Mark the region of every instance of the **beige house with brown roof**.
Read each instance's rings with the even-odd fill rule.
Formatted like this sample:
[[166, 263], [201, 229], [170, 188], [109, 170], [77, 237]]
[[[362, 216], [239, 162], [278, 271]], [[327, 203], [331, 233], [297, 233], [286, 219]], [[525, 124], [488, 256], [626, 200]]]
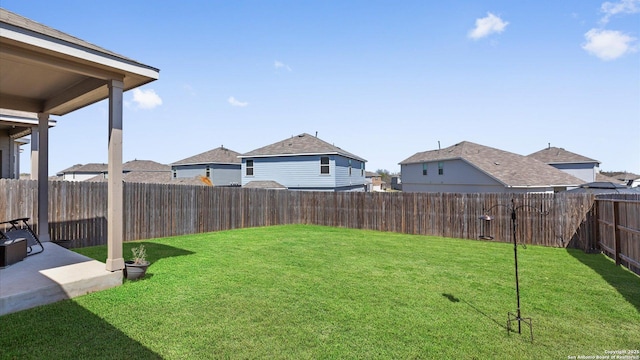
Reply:
[[408, 192], [441, 192], [464, 193], [524, 193], [528, 192], [543, 193], [551, 193], [561, 191], [580, 185], [582, 180], [532, 158], [466, 141], [448, 147], [435, 150], [419, 152], [400, 162], [403, 191]]
[[550, 145], [546, 148], [531, 154], [528, 157], [535, 159], [563, 171], [580, 179], [585, 183], [597, 181], [596, 177], [599, 172], [599, 161], [568, 151], [562, 148], [552, 147]]

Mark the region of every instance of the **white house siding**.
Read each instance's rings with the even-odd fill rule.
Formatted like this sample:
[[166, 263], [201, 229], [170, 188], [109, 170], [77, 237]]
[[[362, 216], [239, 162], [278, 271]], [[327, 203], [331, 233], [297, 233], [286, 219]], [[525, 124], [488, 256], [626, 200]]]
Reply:
[[[84, 181], [95, 177], [96, 176], [103, 174], [104, 173], [100, 173], [96, 172], [97, 173], [64, 173], [63, 178], [63, 180], [68, 181]], [[104, 174], [104, 175], [106, 179], [106, 174]]]
[[576, 177], [582, 180], [586, 183], [592, 182], [596, 181], [597, 167], [597, 163], [574, 163], [572, 164], [549, 164], [552, 166], [560, 170]]

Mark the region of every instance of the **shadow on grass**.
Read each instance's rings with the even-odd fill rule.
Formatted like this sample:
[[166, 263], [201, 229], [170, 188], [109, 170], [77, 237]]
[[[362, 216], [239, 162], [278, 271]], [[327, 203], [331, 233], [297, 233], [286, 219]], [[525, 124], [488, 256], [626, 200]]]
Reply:
[[495, 319], [493, 318], [471, 303], [463, 299], [458, 298], [451, 294], [445, 293], [441, 295], [446, 298], [453, 303], [457, 303], [461, 302], [465, 304], [473, 310], [484, 317], [490, 320], [498, 326], [505, 330], [507, 330], [507, 329], [506, 325], [502, 324]]
[[194, 252], [159, 243], [142, 241], [143, 242], [125, 242], [123, 246], [123, 252], [125, 259], [132, 255], [131, 249], [138, 246], [143, 245], [145, 246], [147, 254], [147, 259], [152, 263], [161, 259], [173, 257], [190, 255], [194, 254]]
[[640, 312], [640, 277], [627, 270], [620, 266], [616, 266], [614, 262], [609, 259], [603, 254], [588, 254], [578, 249], [567, 249], [567, 252], [573, 257], [596, 272], [615, 289], [631, 304]]
[[0, 336], [0, 358], [5, 359], [123, 359], [127, 358], [142, 359], [161, 359], [161, 356], [130, 337], [98, 316], [70, 300], [65, 300], [57, 303], [2, 316], [2, 336]]
[[[132, 256], [132, 248], [142, 245], [146, 246], [147, 260], [153, 263], [161, 259], [180, 256], [192, 255], [195, 252], [163, 244], [153, 242], [143, 241], [141, 242], [125, 242], [123, 245], [123, 256], [125, 260], [129, 260]], [[106, 262], [107, 256], [107, 245], [101, 245], [97, 246], [82, 248], [74, 248], [73, 251], [74, 251], [102, 262]]]

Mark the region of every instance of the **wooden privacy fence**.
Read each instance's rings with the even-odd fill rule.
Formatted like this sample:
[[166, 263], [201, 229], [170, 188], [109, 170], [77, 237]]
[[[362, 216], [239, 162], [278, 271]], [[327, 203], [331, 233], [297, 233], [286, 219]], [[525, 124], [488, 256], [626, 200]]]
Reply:
[[636, 200], [614, 199], [596, 199], [596, 210], [598, 215], [597, 230], [600, 248], [615, 261], [617, 265], [623, 265], [640, 275], [640, 199]]
[[[512, 198], [517, 206], [528, 205], [518, 211], [517, 238], [519, 242], [548, 246], [578, 248], [588, 251], [598, 248], [593, 195], [577, 194], [462, 194], [440, 193], [333, 193], [209, 187], [205, 186], [161, 184], [124, 183], [124, 231], [125, 241], [240, 228], [287, 224], [312, 224], [413, 234], [475, 239], [480, 235], [480, 214], [497, 204], [510, 205]], [[51, 181], [49, 185], [49, 205], [50, 233], [52, 240], [72, 239], [76, 247], [105, 244], [107, 227], [107, 184], [98, 182], [79, 182]], [[0, 220], [29, 216], [37, 229], [37, 181], [0, 180]], [[493, 209], [491, 231], [496, 241], [511, 242], [510, 213], [506, 207], [500, 206]], [[535, 211], [527, 211], [529, 206], [549, 214], [541, 215]]]

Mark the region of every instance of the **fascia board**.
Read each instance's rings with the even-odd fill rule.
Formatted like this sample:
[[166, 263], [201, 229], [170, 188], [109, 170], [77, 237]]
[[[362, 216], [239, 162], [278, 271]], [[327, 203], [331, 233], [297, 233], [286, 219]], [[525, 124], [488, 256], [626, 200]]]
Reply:
[[92, 49], [78, 45], [69, 43], [63, 40], [52, 38], [48, 36], [4, 23], [0, 23], [0, 37], [9, 39], [24, 44], [56, 53], [59, 53], [93, 63], [155, 80], [159, 79], [159, 70], [143, 64], [137, 63]]

